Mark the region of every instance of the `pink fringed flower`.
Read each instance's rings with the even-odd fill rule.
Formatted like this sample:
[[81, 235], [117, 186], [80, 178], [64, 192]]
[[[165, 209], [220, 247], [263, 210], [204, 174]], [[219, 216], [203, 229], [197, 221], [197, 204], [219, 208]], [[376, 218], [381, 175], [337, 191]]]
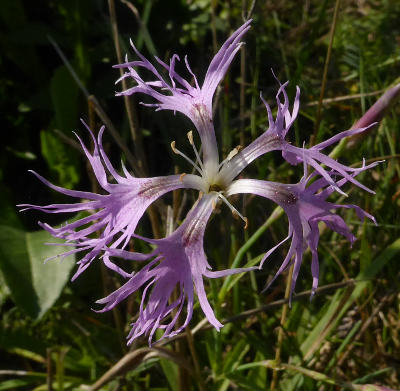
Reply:
[[[355, 205], [341, 205], [328, 202], [326, 198], [334, 191], [342, 193], [341, 187], [348, 182], [372, 192], [354, 178], [358, 173], [373, 167], [376, 163], [358, 168], [350, 168], [330, 158], [321, 151], [348, 136], [362, 133], [367, 127], [345, 131], [309, 149], [292, 146], [285, 138], [298, 114], [301, 95], [298, 87], [292, 110], [285, 90], [287, 83], [281, 85], [276, 96], [277, 112], [275, 119], [269, 106], [261, 96], [267, 110], [269, 128], [244, 149], [236, 148], [220, 161], [212, 117], [212, 102], [214, 93], [241, 45], [241, 39], [251, 26], [249, 20], [231, 35], [211, 61], [201, 88], [186, 59], [185, 64], [194, 86], [174, 70], [178, 55], [173, 55], [168, 65], [156, 57], [158, 64], [168, 72], [169, 81], [131, 44], [139, 59], [115, 66], [127, 70], [122, 78], [132, 79], [135, 85], [117, 95], [146, 94], [156, 102], [148, 105], [161, 110], [179, 111], [192, 121], [200, 137], [202, 148], [202, 157], [195, 144], [192, 132], [186, 134], [194, 154], [193, 160], [181, 152], [174, 141], [170, 144], [174, 152], [188, 161], [196, 173], [149, 178], [135, 178], [122, 166], [123, 175], [117, 172], [111, 164], [102, 146], [103, 127], [96, 139], [89, 129], [94, 145], [94, 152], [90, 153], [81, 141], [82, 147], [105, 195], [64, 189], [51, 184], [39, 175], [34, 174], [52, 189], [75, 198], [89, 200], [70, 204], [54, 204], [45, 206], [21, 205], [25, 209], [36, 209], [49, 213], [73, 213], [86, 210], [90, 215], [56, 229], [40, 222], [42, 227], [56, 237], [65, 239], [72, 249], [63, 255], [86, 252], [79, 261], [75, 278], [97, 258], [101, 258], [107, 267], [123, 276], [127, 280], [119, 289], [97, 302], [103, 306], [100, 312], [110, 310], [132, 294], [143, 288], [139, 314], [128, 337], [128, 344], [141, 335], [147, 335], [150, 343], [157, 329], [164, 329], [163, 338], [177, 334], [190, 322], [195, 294], [208, 321], [218, 330], [222, 325], [216, 318], [207, 298], [202, 277], [215, 278], [254, 269], [252, 268], [211, 271], [204, 250], [203, 243], [206, 226], [217, 202], [222, 202], [247, 225], [247, 219], [227, 199], [233, 194], [250, 193], [268, 198], [283, 208], [289, 218], [289, 232], [287, 238], [267, 252], [261, 263], [284, 241], [291, 239], [289, 250], [276, 276], [294, 262], [293, 291], [306, 247], [310, 248], [312, 256], [313, 293], [318, 285], [318, 256], [317, 249], [319, 238], [318, 223], [322, 221], [331, 229], [346, 237], [351, 243], [355, 240], [344, 220], [332, 211], [342, 208], [354, 208], [360, 219], [368, 218], [374, 221], [373, 217]], [[162, 239], [151, 239], [138, 236], [135, 232], [138, 222], [149, 205], [166, 193], [179, 188], [197, 189], [199, 197], [181, 225], [170, 235]], [[314, 167], [312, 176], [305, 175], [298, 184], [284, 184], [251, 179], [235, 179], [255, 159], [272, 150], [279, 150], [288, 163]], [[129, 252], [126, 248], [131, 238], [138, 238], [154, 246], [154, 250], [148, 253]], [[145, 263], [137, 273], [130, 273], [110, 261], [113, 256], [124, 261]], [[156, 80], [146, 81], [138, 73], [138, 69], [149, 71]], [[178, 328], [176, 322], [182, 311], [186, 312], [185, 320]], [[171, 299], [175, 290], [179, 291], [178, 298]], [[108, 181], [109, 174], [113, 179], [113, 184]]]
[[[210, 278], [217, 278], [250, 270], [242, 268], [226, 270], [218, 272], [211, 271], [204, 252], [203, 243], [205, 228], [218, 196], [212, 192], [204, 196], [195, 204], [182, 225], [168, 237], [161, 239], [152, 239], [136, 236], [156, 246], [155, 250], [146, 255], [119, 250], [110, 250], [109, 255], [121, 257], [127, 260], [142, 261], [144, 256], [148, 259], [155, 258], [133, 276], [120, 288], [105, 298], [96, 302], [105, 305], [101, 312], [109, 310], [143, 286], [144, 287], [138, 320], [132, 324], [132, 329], [128, 337], [128, 344], [142, 334], [149, 335], [149, 344], [157, 327], [164, 329], [164, 337], [174, 336], [187, 326], [192, 315], [195, 290], [198, 297], [200, 305], [209, 322], [218, 330], [222, 325], [216, 318], [208, 301], [203, 282], [203, 276]], [[184, 305], [186, 300], [186, 318], [183, 324], [176, 329], [174, 327]], [[170, 300], [175, 287], [179, 287], [179, 296], [175, 301]], [[166, 325], [161, 324], [174, 309], [176, 312]], [[147, 293], [152, 285], [153, 287], [151, 293]]]
[[[65, 239], [66, 243], [75, 248], [60, 255], [64, 257], [74, 253], [88, 251], [78, 262], [78, 269], [73, 278], [77, 278], [106, 247], [115, 248], [125, 248], [132, 236], [140, 219], [150, 204], [169, 191], [181, 188], [199, 188], [199, 180], [197, 176], [187, 175], [183, 178], [177, 175], [149, 178], [135, 178], [123, 167], [124, 177], [117, 173], [104, 151], [102, 144], [103, 126], [100, 130], [97, 141], [89, 128], [84, 123], [92, 137], [94, 145], [94, 151], [92, 155], [78, 136], [77, 136], [87, 157], [99, 184], [108, 194], [104, 195], [88, 192], [77, 191], [61, 188], [50, 183], [38, 174], [33, 172], [46, 185], [59, 192], [75, 198], [89, 200], [89, 201], [70, 204], [53, 204], [45, 206], [39, 206], [26, 204], [18, 205], [26, 209], [37, 209], [47, 213], [72, 213], [84, 211], [91, 212], [88, 216], [57, 228], [39, 222], [39, 225], [55, 237]], [[119, 273], [125, 277], [129, 277], [128, 273], [110, 261], [108, 257], [104, 255], [103, 259], [107, 267]], [[107, 179], [108, 174], [112, 176], [116, 183], [109, 183]], [[93, 237], [92, 233], [101, 232], [99, 237]]]
[[[313, 296], [318, 286], [319, 274], [318, 245], [320, 233], [318, 226], [318, 222], [324, 222], [328, 228], [347, 238], [351, 245], [356, 239], [343, 219], [332, 211], [342, 208], [347, 209], [354, 209], [358, 217], [362, 221], [367, 217], [376, 224], [375, 218], [355, 204], [333, 204], [325, 200], [333, 193], [334, 189], [324, 177], [320, 178], [309, 184], [310, 179], [314, 179], [315, 175], [307, 175], [306, 164], [304, 175], [299, 183], [286, 185], [278, 183], [252, 179], [240, 179], [234, 182], [230, 187], [227, 195], [242, 193], [252, 193], [270, 199], [283, 208], [289, 220], [289, 232], [287, 237], [266, 253], [261, 262], [260, 267], [273, 251], [289, 239], [291, 239], [290, 248], [278, 271], [268, 285], [266, 290], [278, 276], [290, 265], [294, 264], [292, 283], [290, 289], [290, 301], [296, 284], [304, 252], [308, 247], [312, 255], [311, 268], [313, 279], [311, 296]], [[347, 181], [347, 177], [337, 182], [337, 186], [342, 187]], [[355, 170], [354, 176], [368, 168], [364, 166]], [[331, 171], [332, 175], [338, 174]], [[376, 161], [375, 165], [380, 163]]]

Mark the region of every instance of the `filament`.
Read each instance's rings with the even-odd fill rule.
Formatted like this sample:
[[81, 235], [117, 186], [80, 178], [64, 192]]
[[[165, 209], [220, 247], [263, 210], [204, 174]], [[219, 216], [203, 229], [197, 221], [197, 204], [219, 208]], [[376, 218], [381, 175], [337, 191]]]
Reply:
[[200, 157], [199, 152], [198, 152], [196, 147], [194, 143], [193, 134], [192, 130], [191, 132], [190, 130], [187, 134], [188, 139], [194, 151], [196, 158], [196, 163], [198, 162], [202, 170], [204, 170], [204, 167]]
[[189, 162], [200, 174], [201, 175], [203, 176], [203, 172], [201, 168], [194, 162], [188, 157], [183, 153], [176, 148], [175, 145], [176, 144], [175, 141], [172, 141], [171, 144], [171, 148], [174, 153], [181, 156]]
[[218, 197], [229, 207], [234, 217], [238, 217], [242, 219], [243, 220], [245, 224], [244, 229], [247, 229], [248, 225], [248, 218], [243, 216], [226, 198], [226, 197], [221, 194], [223, 193], [218, 193]]

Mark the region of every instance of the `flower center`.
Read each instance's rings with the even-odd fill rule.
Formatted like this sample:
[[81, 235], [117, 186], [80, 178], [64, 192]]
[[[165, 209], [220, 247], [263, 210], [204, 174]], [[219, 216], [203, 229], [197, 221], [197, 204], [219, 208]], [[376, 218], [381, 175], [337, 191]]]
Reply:
[[[194, 161], [176, 148], [175, 140], [171, 142], [171, 147], [174, 153], [182, 157], [191, 164], [195, 171], [199, 173], [203, 181], [203, 190], [207, 193], [215, 192], [218, 199], [227, 205], [235, 218], [240, 218], [244, 221], [246, 230], [248, 223], [248, 219], [241, 214], [227, 199], [223, 194], [231, 182], [231, 181], [224, 180], [224, 177], [220, 175], [221, 169], [239, 152], [242, 147], [240, 146], [235, 147], [228, 155], [218, 166], [218, 173], [215, 175], [210, 175], [207, 169], [204, 165], [200, 157], [200, 153], [197, 149], [194, 142], [192, 130], [187, 133], [188, 140], [193, 149], [196, 159]], [[181, 176], [182, 177], [187, 174], [183, 173]], [[215, 204], [213, 208], [217, 208]]]
[[218, 192], [222, 192], [224, 189], [218, 184], [214, 183], [212, 184], [211, 184], [208, 191], [211, 192], [213, 191]]

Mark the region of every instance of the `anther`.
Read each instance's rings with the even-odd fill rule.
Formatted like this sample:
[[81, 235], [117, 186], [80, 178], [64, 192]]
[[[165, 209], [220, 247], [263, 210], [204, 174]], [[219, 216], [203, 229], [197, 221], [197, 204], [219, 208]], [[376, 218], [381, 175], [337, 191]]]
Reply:
[[180, 182], [183, 182], [183, 179], [186, 174], [187, 173], [182, 173], [179, 178]]
[[193, 132], [191, 131], [190, 130], [187, 134], [188, 140], [192, 147], [196, 157], [196, 164], [197, 162], [203, 171], [204, 169], [204, 167], [200, 157], [199, 152], [198, 152], [196, 147], [194, 143]]
[[[202, 169], [194, 162], [183, 153], [179, 150], [176, 147], [176, 143], [177, 142], [173, 141], [171, 143], [171, 148], [174, 153], [181, 156], [191, 164], [200, 174], [201, 175], [203, 175]], [[200, 161], [199, 163], [202, 168], [202, 164]]]
[[191, 131], [190, 130], [187, 134], [188, 139], [190, 144], [193, 145], [194, 143], [193, 136], [193, 132]]
[[173, 140], [170, 145], [171, 145], [171, 147], [172, 151], [176, 154], [178, 154], [178, 152], [175, 146], [176, 144], [175, 140], [174, 142]]
[[247, 217], [244, 217], [221, 193], [218, 193], [218, 197], [229, 207], [231, 211], [233, 216], [236, 218], [241, 218], [244, 222], [245, 224], [244, 229], [246, 229], [248, 225], [248, 221]]
[[[242, 215], [241, 218], [242, 218], [245, 224], [244, 227], [244, 229], [247, 229], [248, 227], [248, 218], [243, 216]], [[236, 210], [232, 210], [232, 214], [235, 219], [238, 220], [240, 217], [239, 215], [238, 214]]]
[[231, 160], [234, 156], [238, 154], [243, 147], [240, 145], [239, 145], [235, 147], [228, 155], [226, 159], [227, 161]]
[[241, 145], [237, 145], [239, 146], [236, 146], [220, 164], [219, 167], [223, 166], [225, 163], [229, 162], [232, 158], [238, 154], [243, 147]]

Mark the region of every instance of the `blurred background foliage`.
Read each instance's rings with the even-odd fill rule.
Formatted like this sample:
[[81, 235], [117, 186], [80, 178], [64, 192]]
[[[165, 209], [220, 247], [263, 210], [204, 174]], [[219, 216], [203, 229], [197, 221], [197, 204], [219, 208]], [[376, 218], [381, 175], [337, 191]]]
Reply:
[[[282, 315], [285, 279], [281, 277], [266, 293], [260, 293], [288, 249], [279, 250], [261, 272], [208, 283], [209, 297], [219, 318], [227, 323], [220, 333], [204, 328], [202, 310], [195, 311], [190, 331], [160, 348], [149, 349], [144, 338], [127, 347], [124, 339], [141, 299], [134, 296], [109, 314], [93, 313], [94, 302], [122, 284], [96, 264], [74, 283], [68, 282], [74, 263], [73, 258], [41, 264], [45, 258], [61, 253], [63, 248], [42, 245], [54, 239], [38, 229], [37, 220], [60, 225], [67, 217], [17, 212], [16, 203], [49, 204], [69, 201], [37, 181], [27, 170], [35, 170], [59, 186], [84, 190], [98, 190], [72, 131], [90, 141], [78, 118], [83, 118], [98, 130], [103, 121], [95, 113], [101, 104], [128, 151], [145, 157], [147, 175], [172, 174], [182, 163], [167, 149], [171, 140], [181, 140], [191, 126], [179, 115], [153, 111], [138, 104], [136, 96], [132, 101], [142, 144], [133, 143], [123, 100], [113, 95], [122, 86], [113, 84], [120, 74], [111, 66], [117, 63], [109, 13], [109, 0], [65, 0], [45, 1], [1, 0], [0, 5], [0, 96], [3, 127], [0, 160], [0, 352], [0, 390], [238, 390], [308, 390], [365, 389], [370, 382], [400, 390], [400, 307], [399, 284], [400, 217], [399, 110], [395, 105], [372, 133], [353, 148], [341, 151], [340, 159], [348, 164], [376, 158], [387, 160], [371, 172], [362, 175], [362, 182], [376, 191], [375, 197], [348, 187], [349, 202], [355, 202], [376, 216], [379, 226], [357, 222], [352, 212], [342, 214], [360, 239], [352, 248], [339, 236], [325, 231], [320, 240], [321, 292], [310, 304], [308, 290], [311, 284], [308, 254], [304, 263], [296, 290], [299, 295], [287, 315], [281, 339], [277, 336]], [[316, 133], [317, 111], [335, 4], [332, 0], [277, 1], [213, 0], [137, 0], [130, 9], [126, 1], [114, 0], [121, 49], [133, 59], [129, 37], [145, 55], [167, 60], [172, 54], [188, 55], [192, 70], [202, 80], [213, 53], [251, 10], [254, 21], [244, 46], [219, 89], [216, 110], [217, 133], [224, 157], [238, 144], [247, 144], [266, 128], [266, 113], [258, 97], [260, 91], [273, 106], [278, 84], [270, 71], [271, 67], [281, 81], [290, 80], [289, 93], [293, 100], [296, 84], [301, 87], [301, 109], [291, 140], [299, 146], [314, 134], [318, 141], [351, 127], [386, 89], [400, 82], [400, 2], [388, 0], [341, 0], [326, 85], [320, 125]], [[249, 197], [235, 200], [250, 219], [249, 230], [244, 232], [225, 209], [215, 216], [206, 236], [206, 251], [213, 266], [220, 268], [257, 261], [262, 252], [287, 235], [287, 221], [283, 217], [265, 225], [274, 205]], [[247, 168], [253, 177], [290, 183], [298, 182], [302, 169], [283, 164], [280, 155], [272, 153]], [[107, 131], [105, 146], [114, 163], [129, 160]], [[179, 192], [157, 207], [161, 223], [160, 232], [165, 233], [166, 205], [186, 200]], [[138, 233], [152, 236], [149, 219], [144, 217]], [[106, 372], [117, 363], [118, 371]]]

